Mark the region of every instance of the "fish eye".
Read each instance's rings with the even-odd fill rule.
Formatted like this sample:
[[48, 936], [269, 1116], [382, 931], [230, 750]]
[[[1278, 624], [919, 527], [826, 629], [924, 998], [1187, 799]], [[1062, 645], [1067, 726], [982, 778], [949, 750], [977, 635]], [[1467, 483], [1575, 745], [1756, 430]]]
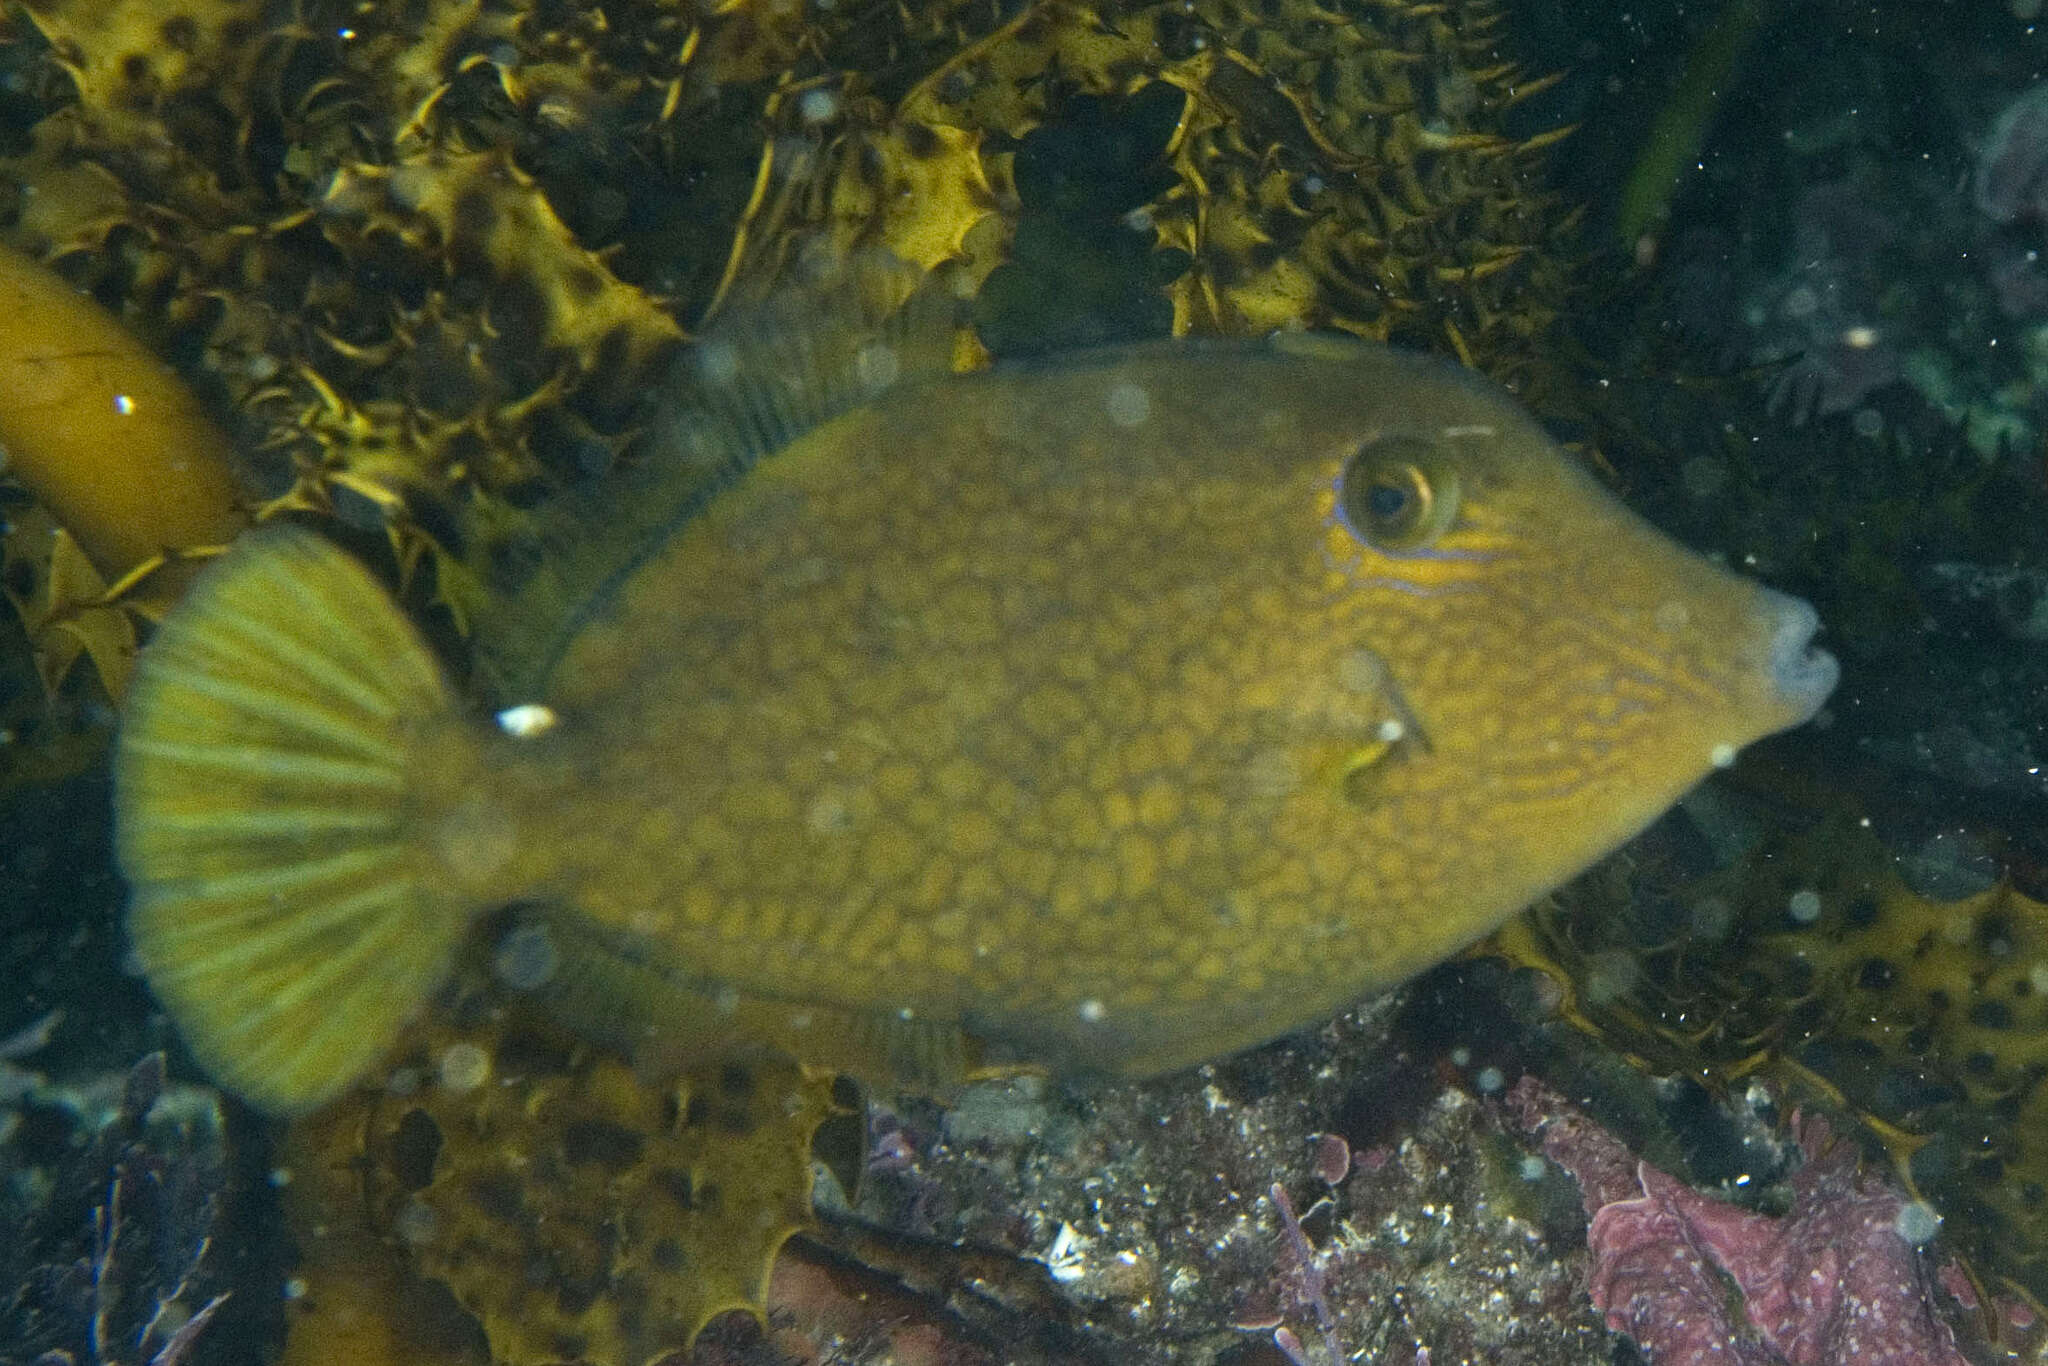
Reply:
[[1435, 541], [1450, 525], [1456, 513], [1458, 487], [1455, 475], [1446, 469], [1433, 443], [1413, 436], [1391, 436], [1367, 442], [1347, 460], [1339, 480], [1340, 514], [1351, 531], [1373, 549], [1392, 552], [1417, 550]]

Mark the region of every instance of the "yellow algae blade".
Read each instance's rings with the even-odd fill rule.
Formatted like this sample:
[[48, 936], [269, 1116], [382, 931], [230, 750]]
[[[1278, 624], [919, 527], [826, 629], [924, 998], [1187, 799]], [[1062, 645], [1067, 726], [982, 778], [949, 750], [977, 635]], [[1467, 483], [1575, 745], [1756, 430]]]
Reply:
[[[494, 990], [472, 976], [451, 1008], [414, 1028], [394, 1058], [394, 1072], [417, 1081], [405, 1090], [365, 1089], [292, 1127], [293, 1182], [285, 1192], [313, 1274], [303, 1314], [294, 1318], [286, 1360], [296, 1366], [387, 1366], [464, 1361], [444, 1318], [457, 1305], [489, 1342], [488, 1359], [506, 1366], [544, 1366], [571, 1359], [599, 1366], [646, 1366], [685, 1351], [710, 1319], [730, 1309], [764, 1314], [773, 1259], [789, 1235], [811, 1227], [812, 1136], [837, 1109], [832, 1074], [761, 1056], [702, 1061], [657, 1084], [609, 1052], [592, 1048], [544, 1012], [502, 1007]], [[436, 1347], [419, 1331], [437, 1318]]]
[[17, 251], [0, 247], [0, 413], [0, 445], [7, 453], [7, 469], [51, 509], [103, 575], [112, 580], [169, 549], [218, 543], [236, 534], [244, 520], [227, 453], [228, 441], [174, 372], [104, 310], [62, 278]]
[[197, 1055], [221, 1080], [258, 1105], [284, 1112], [306, 1111], [335, 1094], [377, 1060], [444, 975], [464, 917], [428, 888], [409, 838], [409, 764], [419, 723], [448, 714], [451, 696], [429, 649], [368, 573], [345, 553], [308, 532], [283, 527], [256, 532], [204, 573], [140, 659], [120, 734], [115, 767], [118, 854], [134, 890], [129, 926], [142, 967]]

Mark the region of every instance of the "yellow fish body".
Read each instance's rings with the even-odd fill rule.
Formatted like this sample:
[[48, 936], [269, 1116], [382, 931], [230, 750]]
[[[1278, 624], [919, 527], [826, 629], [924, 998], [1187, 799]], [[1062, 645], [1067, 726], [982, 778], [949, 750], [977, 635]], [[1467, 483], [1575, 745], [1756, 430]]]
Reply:
[[[315, 1106], [373, 1066], [442, 980], [480, 912], [515, 902], [541, 907], [558, 936], [683, 989], [713, 1030], [774, 1014], [790, 1038], [868, 1027], [969, 1035], [1003, 1056], [1141, 1075], [1238, 1049], [1307, 1024], [1443, 958], [1628, 838], [1742, 744], [1812, 716], [1836, 681], [1809, 606], [1723, 571], [1632, 516], [1496, 388], [1445, 364], [1363, 343], [1286, 335], [1264, 343], [1142, 345], [968, 376], [907, 377], [787, 441], [764, 419], [730, 485], [654, 539], [569, 617], [521, 709], [466, 717], [423, 643], [368, 573], [302, 529], [256, 532], [207, 571], [143, 656], [120, 742], [117, 826], [140, 962], [203, 1061], [253, 1101], [286, 1112]], [[760, 391], [742, 374], [729, 413], [745, 414]]]

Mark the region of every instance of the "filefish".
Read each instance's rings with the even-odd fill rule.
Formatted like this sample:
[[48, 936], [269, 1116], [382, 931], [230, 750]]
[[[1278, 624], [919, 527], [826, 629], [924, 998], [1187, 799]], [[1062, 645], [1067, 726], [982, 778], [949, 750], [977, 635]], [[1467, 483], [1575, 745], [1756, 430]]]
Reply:
[[[912, 1073], [1002, 1061], [1140, 1077], [1239, 1050], [1316, 1022], [1443, 959], [1634, 835], [1744, 744], [1813, 717], [1838, 679], [1810, 605], [1719, 568], [1634, 516], [1491, 383], [1439, 360], [1329, 335], [1136, 344], [955, 375], [902, 333], [849, 343], [799, 308], [696, 350], [679, 416], [635, 491], [552, 542], [568, 564], [506, 693], [479, 709], [368, 569], [310, 529], [272, 525], [247, 534], [201, 576], [142, 655], [116, 750], [117, 841], [140, 965], [201, 1062], [253, 1103], [287, 1114], [315, 1107], [373, 1070], [491, 924], [523, 985], [590, 1017], [615, 1009], [627, 1047], [688, 1053], [754, 1035], [803, 1058]], [[662, 491], [665, 468], [714, 472]]]

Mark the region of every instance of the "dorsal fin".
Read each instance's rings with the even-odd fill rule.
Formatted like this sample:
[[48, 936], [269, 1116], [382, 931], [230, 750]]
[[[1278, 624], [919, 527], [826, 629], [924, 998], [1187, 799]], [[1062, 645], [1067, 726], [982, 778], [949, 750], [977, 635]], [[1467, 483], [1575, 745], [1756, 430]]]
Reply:
[[562, 495], [535, 514], [499, 507], [480, 509], [470, 529], [471, 554], [454, 572], [471, 580], [459, 590], [470, 617], [481, 682], [501, 702], [532, 700], [570, 640], [613, 589], [682, 525], [760, 460], [897, 385], [952, 372], [960, 301], [949, 272], [924, 273], [888, 255], [867, 254], [803, 276], [763, 297], [734, 305], [678, 358], [638, 457], [631, 465]]

